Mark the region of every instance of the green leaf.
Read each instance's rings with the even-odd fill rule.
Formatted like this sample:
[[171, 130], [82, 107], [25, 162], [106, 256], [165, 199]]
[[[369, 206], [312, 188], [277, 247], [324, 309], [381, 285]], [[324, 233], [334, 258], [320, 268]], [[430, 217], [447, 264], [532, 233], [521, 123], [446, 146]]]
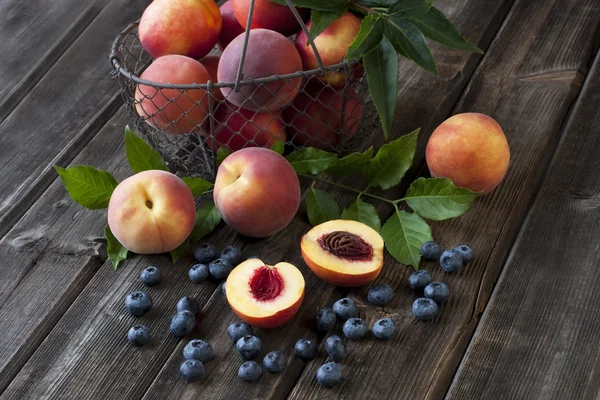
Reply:
[[384, 33], [396, 50], [398, 52], [412, 60], [428, 72], [434, 75], [436, 74], [436, 68], [435, 61], [427, 45], [424, 35], [417, 27], [407, 20], [390, 14], [385, 20], [385, 26]]
[[171, 258], [172, 262], [173, 263], [177, 262], [180, 257], [185, 254], [190, 247], [191, 245], [189, 241], [190, 240], [185, 240], [182, 244], [175, 249], [173, 250], [169, 253]]
[[304, 174], [308, 173], [314, 175], [325, 171], [337, 156], [336, 154], [317, 149], [310, 147], [309, 147], [296, 150], [286, 157], [298, 175], [299, 174]]
[[398, 0], [356, 0], [358, 1], [353, 1], [357, 4], [362, 5], [362, 6], [371, 8], [372, 7], [388, 7], [395, 3]]
[[[339, 9], [332, 11], [327, 11], [327, 12], [315, 10], [311, 10], [310, 35], [313, 39], [320, 35], [327, 27], [337, 19], [343, 15], [348, 9], [348, 4], [341, 4]], [[310, 42], [307, 40], [306, 46], [309, 46]]]
[[107, 226], [105, 230], [105, 236], [107, 240], [107, 252], [108, 256], [112, 262], [114, 270], [118, 270], [119, 264], [127, 258], [129, 254], [129, 250], [124, 247], [118, 240], [114, 235], [108, 226]]
[[418, 215], [399, 210], [390, 217], [382, 227], [381, 234], [388, 251], [397, 261], [406, 265], [412, 265], [417, 271], [420, 261], [420, 247], [424, 242], [433, 240], [430, 228], [426, 221]]
[[338, 176], [342, 176], [362, 172], [366, 164], [369, 163], [372, 158], [373, 150], [372, 146], [362, 153], [352, 153], [340, 159], [334, 159], [330, 165], [326, 172]]
[[125, 151], [130, 166], [135, 173], [137, 173], [148, 170], [159, 170], [168, 171], [168, 169], [164, 163], [160, 154], [156, 151], [140, 137], [139, 137], [127, 126], [125, 129]]
[[195, 177], [183, 177], [182, 179], [191, 190], [194, 197], [197, 197], [205, 193], [210, 190], [213, 185], [209, 182], [203, 179]]
[[359, 58], [375, 49], [383, 38], [384, 28], [384, 22], [380, 14], [370, 14], [363, 19], [361, 23], [360, 31], [354, 39], [345, 56], [346, 59], [352, 59]]
[[217, 151], [217, 156], [216, 154], [217, 160], [217, 164], [220, 165], [225, 158], [231, 154], [231, 151], [225, 147], [220, 147]]
[[478, 195], [470, 190], [455, 186], [450, 179], [444, 178], [419, 178], [411, 184], [405, 197], [407, 204], [417, 213], [424, 218], [438, 221], [459, 216], [466, 212], [469, 208], [472, 202]]
[[[329, 0], [325, 1], [321, 0], [292, 0], [292, 3], [297, 7], [301, 7], [308, 8], [320, 11], [334, 11], [339, 8], [343, 5], [349, 6], [348, 0]], [[287, 5], [286, 0], [269, 0], [278, 4]]]
[[382, 146], [379, 150], [374, 158], [365, 167], [364, 174], [369, 180], [369, 186], [378, 186], [383, 189], [387, 189], [398, 184], [412, 164], [413, 159], [416, 148], [418, 134], [420, 129], [414, 131]]
[[410, 18], [410, 21], [427, 37], [450, 48], [474, 52], [483, 53], [483, 51], [462, 36], [451, 22], [444, 15], [439, 9], [432, 7], [427, 13], [421, 16]]
[[385, 138], [387, 139], [391, 132], [398, 91], [398, 57], [394, 49], [388, 40], [384, 38], [375, 49], [363, 57], [363, 61], [368, 81], [369, 90], [374, 104], [380, 117]]
[[327, 221], [337, 219], [340, 217], [340, 207], [332, 196], [325, 191], [316, 189], [312, 186], [307, 194], [306, 201], [308, 219], [312, 226], [315, 226]]
[[341, 215], [341, 219], [349, 220], [353, 220], [361, 222], [369, 226], [379, 232], [381, 228], [381, 222], [378, 213], [374, 206], [361, 200], [362, 199], [357, 199], [352, 205], [343, 211]]
[[170, 252], [170, 255], [173, 263], [177, 261], [190, 247], [196, 244], [205, 236], [214, 230], [221, 220], [214, 203], [210, 202], [202, 207], [196, 212], [195, 223], [193, 230], [189, 237], [177, 248]]
[[285, 148], [285, 144], [283, 141], [279, 140], [277, 140], [271, 147], [270, 149], [273, 151], [277, 152], [279, 154], [283, 154]]
[[428, 0], [399, 0], [390, 6], [388, 10], [388, 14], [398, 18], [406, 18], [412, 16], [418, 16], [426, 14], [430, 10], [431, 6], [431, 2]]
[[55, 164], [54, 167], [61, 179], [65, 188], [73, 200], [85, 207], [91, 209], [102, 209], [107, 207], [111, 196], [118, 183], [115, 179], [108, 171], [98, 170], [90, 166], [76, 166], [65, 169]]

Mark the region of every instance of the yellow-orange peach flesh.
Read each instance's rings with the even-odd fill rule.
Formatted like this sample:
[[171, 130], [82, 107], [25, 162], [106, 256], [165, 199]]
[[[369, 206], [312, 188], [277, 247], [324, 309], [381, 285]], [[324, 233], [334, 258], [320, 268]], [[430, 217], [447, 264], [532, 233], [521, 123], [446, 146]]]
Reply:
[[156, 254], [168, 252], [175, 249], [185, 241], [194, 227], [195, 217], [195, 202], [192, 193], [186, 184], [175, 175], [165, 171], [155, 170], [149, 170], [134, 175], [121, 182], [115, 189], [110, 198], [108, 210], [108, 224], [112, 232], [122, 245], [134, 253], [143, 254]]
[[378, 232], [366, 225], [356, 221], [338, 220], [332, 220], [316, 226], [303, 236], [301, 243], [301, 251], [305, 262], [314, 273], [322, 279], [335, 285], [342, 286], [359, 286], [374, 280], [379, 274], [382, 268], [384, 243]]
[[473, 191], [486, 193], [498, 186], [506, 174], [510, 160], [510, 150], [506, 137], [499, 124], [492, 118], [486, 115], [477, 113], [464, 113], [452, 116], [438, 126], [429, 139], [426, 149], [426, 158], [428, 167], [432, 176], [449, 178], [457, 186], [467, 188]]
[[290, 320], [297, 312], [303, 302], [305, 282], [302, 274], [294, 265], [282, 262], [272, 266], [265, 265], [260, 259], [249, 259], [236, 267], [229, 275], [226, 284], [227, 289], [226, 296], [229, 304], [234, 312], [243, 320], [251, 325], [262, 328], [273, 328], [281, 325]]

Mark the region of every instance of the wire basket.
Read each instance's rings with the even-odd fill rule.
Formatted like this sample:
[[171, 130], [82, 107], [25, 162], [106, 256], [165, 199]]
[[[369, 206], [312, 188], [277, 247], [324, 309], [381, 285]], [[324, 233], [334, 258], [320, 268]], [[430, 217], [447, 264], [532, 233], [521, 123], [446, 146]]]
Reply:
[[[316, 50], [320, 68], [283, 75], [277, 75], [256, 79], [243, 79], [241, 72], [248, 40], [247, 34], [236, 82], [227, 82], [179, 85], [154, 82], [140, 78], [141, 73], [155, 60], [142, 48], [137, 32], [139, 20], [124, 28], [114, 42], [110, 57], [114, 76], [119, 82], [122, 95], [132, 118], [131, 124], [162, 157], [171, 171], [182, 176], [197, 176], [211, 181], [215, 179], [219, 149], [223, 146], [228, 152], [251, 146], [270, 147], [284, 145], [285, 154], [303, 147], [313, 147], [343, 155], [355, 150], [365, 138], [379, 131], [380, 125], [378, 116], [370, 98], [362, 66], [357, 60], [349, 60], [337, 65], [323, 66]], [[324, 77], [337, 77], [337, 83], [342, 74], [344, 78], [340, 87]], [[219, 55], [220, 51], [215, 48], [210, 55]], [[300, 26], [307, 32], [305, 24]], [[309, 39], [315, 50], [314, 42]]]

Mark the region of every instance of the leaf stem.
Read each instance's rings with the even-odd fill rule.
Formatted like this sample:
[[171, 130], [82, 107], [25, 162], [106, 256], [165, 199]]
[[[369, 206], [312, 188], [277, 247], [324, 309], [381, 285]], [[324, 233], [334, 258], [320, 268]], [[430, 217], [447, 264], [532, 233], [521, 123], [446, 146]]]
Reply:
[[356, 193], [360, 196], [367, 196], [371, 198], [379, 200], [393, 205], [396, 205], [393, 200], [391, 200], [366, 192], [370, 188], [368, 187], [362, 191], [349, 186], [348, 186], [323, 178], [316, 176], [305, 174], [298, 174], [298, 176], [310, 179], [314, 181], [317, 181], [333, 185], [339, 187], [348, 191]]
[[356, 11], [364, 14], [367, 15], [375, 13], [379, 13], [374, 8], [370, 8], [365, 6], [363, 6], [352, 1], [349, 2], [350, 8]]

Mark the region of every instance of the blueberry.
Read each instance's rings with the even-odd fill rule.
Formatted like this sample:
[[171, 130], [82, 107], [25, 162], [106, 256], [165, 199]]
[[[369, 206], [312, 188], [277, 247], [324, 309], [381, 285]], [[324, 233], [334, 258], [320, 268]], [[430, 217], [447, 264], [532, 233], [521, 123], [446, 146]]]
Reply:
[[131, 315], [136, 316], [141, 316], [147, 313], [151, 308], [153, 304], [151, 297], [146, 293], [142, 291], [136, 291], [127, 295], [125, 300], [125, 304], [126, 308]]
[[396, 325], [394, 321], [390, 318], [383, 318], [376, 321], [372, 327], [372, 331], [374, 335], [377, 339], [383, 340], [387, 340], [391, 339], [394, 335], [396, 330]]
[[414, 317], [418, 320], [424, 321], [433, 319], [439, 311], [438, 305], [436, 304], [434, 300], [427, 298], [419, 298], [414, 301], [412, 308], [412, 312]]
[[386, 284], [376, 284], [369, 289], [367, 298], [370, 303], [380, 306], [384, 306], [390, 303], [394, 295], [393, 289], [390, 285]]
[[313, 340], [309, 338], [303, 338], [298, 340], [294, 348], [296, 354], [303, 359], [308, 360], [315, 358], [318, 350], [317, 343]]
[[217, 257], [217, 250], [215, 246], [211, 244], [205, 243], [197, 247], [194, 251], [194, 257], [199, 263], [203, 264], [207, 264], [216, 259]]
[[146, 326], [138, 325], [131, 328], [128, 332], [128, 341], [132, 344], [136, 346], [143, 346], [148, 343], [151, 337], [149, 330]]
[[236, 343], [236, 349], [239, 354], [244, 358], [248, 360], [254, 359], [259, 353], [262, 347], [261, 341], [258, 337], [250, 335], [246, 335], [239, 339]]
[[188, 273], [189, 279], [194, 283], [200, 283], [208, 278], [209, 274], [209, 268], [204, 264], [194, 264], [190, 269]]
[[272, 351], [265, 356], [263, 360], [263, 366], [268, 372], [275, 373], [282, 371], [286, 365], [286, 361], [284, 356], [281, 352], [277, 351]]
[[241, 262], [242, 258], [242, 253], [240, 249], [236, 247], [232, 246], [228, 246], [222, 251], [219, 257], [222, 259], [229, 261], [229, 262], [232, 266], [236, 266]]
[[172, 317], [170, 327], [172, 334], [178, 337], [182, 337], [192, 332], [195, 326], [196, 320], [194, 314], [189, 311], [185, 310], [183, 311], [179, 311], [176, 315]]
[[339, 319], [344, 321], [350, 319], [348, 318], [357, 317], [359, 314], [358, 309], [354, 301], [348, 298], [344, 298], [339, 300], [333, 304], [333, 309]]
[[186, 296], [184, 296], [178, 301], [177, 306], [177, 311], [185, 311], [185, 310], [189, 311], [193, 314], [195, 315], [199, 313], [200, 309], [200, 305], [196, 299]]
[[441, 268], [448, 273], [452, 273], [457, 272], [461, 268], [463, 264], [463, 260], [461, 254], [455, 250], [447, 250], [442, 253], [439, 260]]
[[248, 324], [244, 322], [239, 322], [230, 324], [227, 330], [229, 336], [235, 344], [241, 338], [245, 336], [253, 335], [253, 328]]
[[227, 260], [220, 258], [215, 260], [209, 264], [209, 270], [210, 274], [214, 279], [219, 280], [225, 279], [229, 274], [233, 268], [231, 263]]
[[442, 250], [439, 244], [434, 241], [427, 241], [422, 244], [420, 249], [421, 255], [424, 259], [429, 260], [437, 260], [440, 256], [442, 254]]
[[459, 245], [454, 248], [455, 252], [456, 250], [462, 257], [462, 261], [464, 266], [465, 265], [473, 260], [474, 255], [473, 253], [473, 249], [466, 245]]
[[189, 342], [184, 348], [183, 353], [185, 359], [195, 359], [201, 361], [202, 363], [206, 363], [214, 358], [214, 354], [212, 346], [207, 342], [203, 340], [195, 339]]
[[351, 340], [359, 340], [365, 337], [368, 332], [368, 328], [366, 324], [362, 319], [358, 318], [349, 318], [344, 324], [343, 328], [343, 332], [346, 337]]
[[324, 333], [330, 331], [335, 327], [336, 319], [336, 315], [332, 308], [324, 308], [319, 311], [315, 317], [316, 330]]
[[430, 272], [426, 270], [422, 269], [423, 270], [416, 271], [410, 274], [408, 281], [409, 286], [411, 289], [418, 290], [422, 289], [430, 283], [432, 282], [432, 277]]
[[221, 289], [224, 296], [226, 296], [226, 281], [224, 281], [221, 286]]
[[448, 287], [445, 283], [441, 282], [433, 282], [424, 288], [424, 296], [433, 300], [439, 304], [443, 303], [447, 301], [450, 293]]
[[341, 338], [336, 335], [332, 335], [326, 339], [325, 348], [327, 352], [332, 360], [337, 362], [345, 360], [347, 356], [347, 352], [346, 347]]
[[335, 386], [341, 382], [342, 378], [342, 371], [340, 366], [334, 362], [329, 362], [319, 367], [316, 376], [319, 384], [325, 387], [330, 388]]
[[205, 370], [202, 362], [198, 360], [192, 359], [188, 359], [183, 362], [180, 366], [180, 373], [186, 380], [190, 382], [200, 380], [204, 375]]
[[239, 367], [238, 374], [239, 378], [249, 382], [258, 380], [262, 374], [262, 369], [259, 364], [254, 361], [246, 361]]
[[142, 282], [148, 286], [152, 286], [157, 284], [160, 282], [161, 276], [160, 272], [158, 268], [154, 266], [150, 266], [150, 267], [145, 268], [141, 273], [140, 277]]

